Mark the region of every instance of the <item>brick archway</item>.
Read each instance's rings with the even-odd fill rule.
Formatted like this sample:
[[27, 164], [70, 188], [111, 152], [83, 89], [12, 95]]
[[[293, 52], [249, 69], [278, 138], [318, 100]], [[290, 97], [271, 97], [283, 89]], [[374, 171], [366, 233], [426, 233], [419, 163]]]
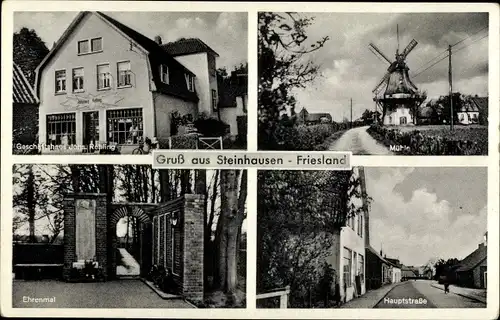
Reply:
[[151, 238], [151, 227], [152, 221], [146, 210], [150, 209], [150, 207], [157, 207], [153, 204], [140, 204], [126, 203], [122, 204], [114, 203], [111, 206], [108, 218], [108, 259], [110, 262], [109, 267], [110, 269], [108, 273], [111, 278], [116, 278], [117, 262], [116, 254], [118, 247], [118, 239], [116, 233], [117, 225], [120, 219], [129, 216], [135, 217], [140, 224], [139, 243], [139, 252], [136, 257], [141, 269], [141, 275], [144, 275], [150, 268], [151, 252], [150, 254]]

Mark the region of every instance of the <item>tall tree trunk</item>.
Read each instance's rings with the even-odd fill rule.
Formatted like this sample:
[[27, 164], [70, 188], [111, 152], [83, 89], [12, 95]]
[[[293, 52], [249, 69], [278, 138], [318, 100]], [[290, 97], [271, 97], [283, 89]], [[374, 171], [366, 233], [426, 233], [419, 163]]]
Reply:
[[70, 165], [71, 175], [72, 181], [73, 193], [78, 193], [81, 191], [80, 184], [80, 168], [76, 165]]
[[165, 202], [169, 200], [170, 200], [170, 189], [171, 191], [170, 183], [169, 170], [159, 170], [160, 188], [160, 202]]
[[35, 233], [35, 216], [36, 212], [35, 191], [35, 185], [34, 187], [35, 179], [32, 165], [28, 166], [27, 190], [27, 198], [26, 200], [27, 202], [28, 217], [29, 227], [29, 241], [33, 243], [36, 242]]

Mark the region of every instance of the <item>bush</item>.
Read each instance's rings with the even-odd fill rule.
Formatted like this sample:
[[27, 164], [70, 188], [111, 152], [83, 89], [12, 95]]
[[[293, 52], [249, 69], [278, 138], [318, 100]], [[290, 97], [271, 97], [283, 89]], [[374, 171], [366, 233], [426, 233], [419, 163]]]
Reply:
[[387, 146], [405, 146], [398, 153], [412, 155], [487, 155], [488, 151], [488, 137], [487, 130], [479, 128], [465, 129], [457, 129], [453, 131], [446, 130], [442, 128], [438, 129], [422, 131], [416, 130], [409, 132], [401, 132], [400, 130], [387, 128], [379, 125], [373, 125], [366, 131], [373, 137]]
[[229, 131], [229, 125], [219, 120], [212, 118], [205, 118], [207, 119], [200, 118], [194, 122], [194, 124], [199, 133], [206, 137], [214, 137], [225, 136]]

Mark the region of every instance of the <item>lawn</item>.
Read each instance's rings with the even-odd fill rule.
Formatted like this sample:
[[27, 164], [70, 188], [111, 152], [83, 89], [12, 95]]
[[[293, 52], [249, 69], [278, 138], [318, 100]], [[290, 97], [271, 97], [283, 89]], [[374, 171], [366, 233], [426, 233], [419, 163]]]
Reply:
[[[451, 131], [449, 125], [424, 125], [420, 126], [418, 125], [416, 126], [387, 126], [388, 129], [397, 129], [403, 132], [408, 132], [416, 130], [422, 131], [449, 132]], [[467, 126], [461, 125], [454, 125], [454, 132], [461, 132], [468, 133], [468, 131], [476, 131], [476, 129], [483, 130], [487, 132], [487, 126], [479, 125], [471, 125]]]

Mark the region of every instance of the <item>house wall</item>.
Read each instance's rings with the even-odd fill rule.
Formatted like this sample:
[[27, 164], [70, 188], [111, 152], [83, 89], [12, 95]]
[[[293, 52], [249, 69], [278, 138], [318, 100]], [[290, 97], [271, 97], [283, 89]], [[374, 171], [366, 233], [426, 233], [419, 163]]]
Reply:
[[211, 68], [217, 69], [213, 66], [215, 63], [215, 59], [211, 61], [211, 65], [209, 65], [209, 54], [205, 53], [198, 53], [194, 54], [179, 56], [174, 58], [196, 75], [195, 84], [196, 92], [199, 98], [199, 113], [203, 112], [209, 116], [213, 116], [214, 112], [212, 108], [211, 90], [215, 89], [218, 97], [216, 75], [212, 76], [210, 73]]
[[[95, 14], [87, 14], [78, 25], [55, 55], [42, 70], [40, 79], [39, 138], [40, 143], [46, 144], [46, 116], [50, 114], [75, 113], [76, 117], [76, 145], [83, 145], [83, 111], [99, 111], [99, 140], [103, 142], [107, 140], [106, 109], [141, 108], [143, 113], [144, 137], [152, 137], [154, 129], [152, 96], [150, 90], [150, 74], [147, 55], [136, 47], [132, 47], [129, 40]], [[130, 61], [132, 74], [132, 86], [123, 88], [117, 88], [117, 65], [118, 61]], [[77, 49], [79, 40], [102, 37], [102, 52], [79, 55]], [[110, 90], [97, 90], [97, 65], [109, 63], [112, 79]], [[72, 86], [72, 68], [84, 67], [84, 92], [78, 93], [73, 93]], [[55, 70], [66, 69], [66, 94], [55, 94]], [[97, 96], [101, 96], [106, 104], [98, 103], [78, 103], [78, 100], [82, 101]]]
[[[365, 293], [365, 283], [364, 279], [365, 269], [365, 262], [363, 262], [363, 267], [361, 271], [359, 270], [360, 255], [364, 256], [362, 261], [366, 261], [364, 249], [364, 239], [358, 236], [355, 229], [354, 230], [349, 227], [342, 227], [340, 235], [340, 261], [344, 262], [344, 252], [343, 248], [348, 248], [351, 252], [352, 269], [351, 270], [351, 279], [344, 279], [343, 268], [341, 269], [340, 278], [340, 283], [342, 284], [346, 283], [348, 285], [344, 293], [343, 289], [341, 295], [347, 302], [355, 297], [355, 277], [359, 275], [361, 278], [361, 291], [356, 294], [361, 295]], [[358, 217], [354, 218], [358, 220]]]
[[410, 110], [409, 108], [403, 107], [399, 107], [391, 111], [387, 109], [383, 122], [384, 125], [401, 125], [400, 120], [401, 117], [406, 117], [407, 119], [407, 124], [413, 124], [414, 122], [413, 116], [411, 115]]
[[248, 96], [242, 97], [236, 97], [236, 107], [227, 107], [219, 109], [220, 115], [220, 119], [227, 124], [230, 125], [230, 135], [234, 136], [238, 135], [237, 116], [246, 116], [246, 113], [244, 109], [244, 105], [248, 107]]
[[473, 283], [475, 288], [485, 288], [484, 277], [484, 271], [486, 271], [487, 265], [487, 259], [484, 259], [481, 263], [472, 270], [473, 276]]
[[401, 273], [401, 269], [399, 268], [393, 267], [392, 272], [392, 283], [402, 282], [401, 281], [402, 276]]
[[196, 103], [184, 100], [174, 97], [159, 93], [153, 93], [155, 120], [155, 129], [157, 140], [164, 140], [171, 136], [171, 113], [174, 111], [178, 111], [181, 116], [188, 114], [192, 114], [195, 121], [198, 117], [198, 108]]
[[[480, 122], [479, 121], [479, 112], [458, 112], [457, 114], [459, 123], [466, 125], [476, 123]], [[473, 121], [474, 117], [476, 117], [476, 122]]]
[[371, 250], [365, 249], [366, 257], [365, 271], [366, 285], [366, 289], [371, 290], [376, 289], [380, 287], [382, 283], [382, 264], [380, 260], [377, 256], [370, 251]]

